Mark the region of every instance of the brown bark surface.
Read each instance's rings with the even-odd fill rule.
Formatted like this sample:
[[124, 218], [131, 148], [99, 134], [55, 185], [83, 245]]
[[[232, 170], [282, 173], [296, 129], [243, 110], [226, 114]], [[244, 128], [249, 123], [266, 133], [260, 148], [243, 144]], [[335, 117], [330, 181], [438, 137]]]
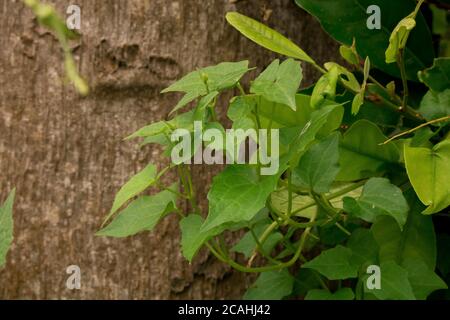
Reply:
[[[163, 88], [184, 74], [196, 68], [227, 61], [250, 60], [251, 66], [265, 67], [275, 55], [257, 46], [241, 36], [224, 21], [226, 11], [239, 11], [267, 23], [295, 41], [321, 63], [336, 55], [337, 47], [320, 29], [320, 25], [289, 0], [246, 0], [240, 1], [218, 0], [123, 0], [105, 1], [79, 0], [82, 20], [81, 39], [74, 42], [73, 46], [79, 69], [91, 84], [91, 95], [81, 99], [70, 86], [65, 85], [61, 49], [53, 34], [39, 26], [30, 11], [20, 1], [0, 0], [0, 185], [0, 199], [4, 200], [9, 189], [17, 188], [14, 214], [15, 220], [15, 240], [5, 268], [0, 271], [0, 299], [91, 299], [240, 298], [249, 282], [244, 275], [234, 272], [203, 252], [190, 266], [180, 255], [177, 216], [171, 216], [163, 220], [153, 232], [125, 239], [107, 239], [94, 236], [118, 189], [129, 177], [151, 161], [161, 167], [168, 162], [160, 157], [158, 148], [149, 146], [141, 149], [133, 142], [125, 142], [121, 139], [141, 126], [165, 117], [179, 96], [158, 94]], [[72, 264], [81, 266], [81, 290], [66, 290], [66, 268]], [[204, 199], [211, 176], [211, 168], [195, 168], [195, 178]], [[53, 1], [60, 13], [64, 13], [71, 0]], [[304, 84], [311, 83], [316, 74], [305, 67]]]

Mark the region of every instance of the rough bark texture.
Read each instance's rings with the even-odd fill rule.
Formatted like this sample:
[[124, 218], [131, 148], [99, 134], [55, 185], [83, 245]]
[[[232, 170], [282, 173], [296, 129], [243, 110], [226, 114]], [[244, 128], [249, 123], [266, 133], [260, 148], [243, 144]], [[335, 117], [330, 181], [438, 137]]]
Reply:
[[[2, 201], [13, 186], [17, 188], [15, 211], [15, 240], [5, 269], [0, 272], [0, 298], [51, 299], [63, 298], [80, 299], [240, 298], [249, 282], [247, 277], [231, 270], [203, 252], [190, 266], [182, 257], [179, 248], [179, 232], [175, 215], [159, 224], [156, 231], [125, 239], [107, 239], [94, 236], [118, 189], [127, 179], [150, 161], [163, 166], [168, 160], [161, 160], [158, 147], [138, 148], [134, 142], [122, 142], [123, 137], [149, 122], [165, 117], [179, 95], [159, 95], [160, 90], [188, 71], [222, 61], [250, 60], [252, 66], [264, 67], [276, 56], [246, 40], [225, 23], [225, 12], [236, 10], [266, 22], [302, 45], [305, 50], [322, 62], [336, 55], [336, 46], [320, 29], [318, 23], [288, 0], [259, 1], [197, 0], [122, 0], [106, 1], [79, 0], [82, 16], [81, 40], [74, 44], [75, 55], [82, 74], [89, 79], [92, 91], [87, 98], [80, 98], [71, 87], [64, 85], [61, 50], [54, 36], [39, 26], [30, 11], [18, 0], [0, 0], [0, 197]], [[72, 264], [81, 266], [82, 289], [73, 291], [66, 289], [66, 268]], [[211, 176], [211, 168], [195, 168], [195, 178], [204, 199]], [[71, 0], [53, 1], [60, 13], [64, 13]], [[316, 74], [306, 67], [304, 83], [311, 83]]]

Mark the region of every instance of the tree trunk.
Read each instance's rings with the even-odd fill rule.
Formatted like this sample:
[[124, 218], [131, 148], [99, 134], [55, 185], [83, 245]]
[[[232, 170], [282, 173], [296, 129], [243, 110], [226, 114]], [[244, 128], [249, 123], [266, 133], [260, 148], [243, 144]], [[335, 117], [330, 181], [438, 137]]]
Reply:
[[[6, 266], [0, 273], [0, 299], [89, 299], [240, 298], [249, 282], [247, 277], [218, 262], [203, 251], [190, 266], [181, 256], [176, 215], [165, 218], [154, 231], [125, 239], [100, 238], [93, 236], [110, 207], [115, 193], [126, 180], [150, 161], [162, 167], [168, 161], [159, 157], [160, 149], [151, 145], [140, 149], [135, 142], [123, 142], [122, 138], [142, 126], [166, 116], [179, 97], [175, 94], [159, 95], [162, 89], [189, 71], [224, 61], [250, 60], [251, 66], [258, 66], [258, 72], [276, 56], [247, 40], [225, 22], [224, 16], [227, 11], [237, 11], [261, 20], [293, 39], [321, 62], [336, 56], [337, 47], [320, 29], [319, 24], [289, 0], [245, 0], [241, 1], [219, 0], [126, 0], [103, 1], [81, 0], [77, 2], [81, 9], [81, 39], [74, 43], [74, 52], [80, 71], [90, 81], [91, 93], [87, 98], [80, 98], [71, 87], [65, 85], [61, 50], [54, 35], [38, 25], [30, 10], [19, 1], [2, 0], [0, 7], [1, 20], [0, 49], [0, 197], [2, 201], [13, 187], [17, 188], [14, 212], [15, 224], [15, 240]], [[81, 269], [81, 290], [66, 289], [66, 267], [77, 264]], [[205, 199], [212, 168], [196, 168], [196, 181], [201, 187], [201, 197]], [[64, 15], [71, 1], [54, 1], [59, 12]], [[310, 83], [317, 74], [305, 66], [304, 85]]]

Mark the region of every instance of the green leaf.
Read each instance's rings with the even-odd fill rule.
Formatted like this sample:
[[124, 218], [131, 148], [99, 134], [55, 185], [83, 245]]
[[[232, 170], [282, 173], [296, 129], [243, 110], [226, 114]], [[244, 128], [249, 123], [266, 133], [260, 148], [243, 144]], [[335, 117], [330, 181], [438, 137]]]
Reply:
[[325, 139], [313, 145], [306, 152], [302, 157], [298, 165], [293, 172], [293, 183], [300, 186], [309, 188], [317, 193], [324, 193], [329, 191], [330, 187], [339, 171], [339, 155], [338, 151], [339, 141], [339, 133], [334, 133]]
[[[181, 245], [183, 255], [190, 263], [199, 250], [206, 241], [228, 229], [231, 231], [235, 231], [247, 227], [256, 220], [260, 219], [260, 214], [258, 214], [248, 223], [240, 223], [234, 224], [232, 223], [224, 224], [206, 231], [201, 230], [201, 228], [204, 223], [204, 219], [198, 214], [190, 214], [182, 219], [180, 222], [181, 234], [182, 232]], [[263, 211], [258, 212], [262, 213]]]
[[343, 288], [333, 293], [327, 290], [323, 289], [316, 289], [310, 290], [307, 294], [305, 298], [305, 300], [354, 300], [355, 298], [353, 291], [349, 288]]
[[234, 122], [239, 120], [246, 116], [250, 115], [255, 105], [255, 100], [248, 96], [238, 96], [231, 99], [230, 105], [227, 111], [227, 114], [228, 118]]
[[447, 289], [446, 283], [432, 270], [421, 260], [417, 259], [406, 259], [403, 263], [403, 267], [407, 270], [408, 274], [408, 278], [413, 290], [415, 297], [420, 300], [425, 300], [433, 291], [441, 289]]
[[334, 69], [336, 69], [340, 80], [344, 85], [354, 91], [358, 91], [361, 89], [358, 81], [352, 72], [351, 72], [344, 67], [334, 62], [328, 62], [324, 64], [326, 70], [330, 71]]
[[399, 150], [395, 144], [391, 143], [379, 145], [387, 139], [376, 125], [366, 120], [359, 120], [345, 133], [341, 142], [339, 151], [340, 157], [340, 165], [341, 169], [337, 177], [337, 181], [352, 181], [370, 177], [383, 170], [387, 164], [397, 163], [400, 158]]
[[247, 291], [244, 296], [244, 300], [279, 300], [291, 294], [293, 288], [294, 282], [294, 278], [288, 273], [287, 269], [283, 269], [279, 271], [262, 272], [256, 281]]
[[365, 92], [364, 91], [360, 91], [362, 92], [357, 93], [354, 98], [352, 102], [352, 106], [351, 111], [353, 115], [354, 115], [358, 114], [361, 107], [364, 103], [365, 96]]
[[412, 29], [416, 26], [416, 22], [413, 17], [408, 16], [400, 21], [394, 29], [389, 39], [389, 45], [385, 53], [386, 63], [395, 63], [400, 52], [402, 50], [406, 47], [407, 40]]
[[304, 126], [292, 144], [291, 152], [292, 158], [298, 157], [297, 161], [293, 161], [294, 166], [298, 162], [299, 158], [316, 138], [316, 136], [324, 136], [328, 135], [339, 127], [341, 123], [343, 114], [343, 107], [340, 105], [332, 105], [328, 106], [325, 106], [320, 109], [313, 112], [309, 121]]
[[424, 147], [431, 146], [431, 143], [428, 141], [438, 132], [433, 132], [429, 127], [425, 127], [415, 131], [414, 135], [409, 145], [411, 147]]
[[374, 222], [377, 217], [383, 215], [388, 215], [394, 218], [402, 229], [406, 222], [408, 215], [409, 208], [408, 204], [403, 196], [401, 189], [394, 185], [386, 178], [371, 178], [365, 185], [361, 195], [357, 200], [348, 197], [344, 198], [344, 210], [351, 214], [368, 222]]
[[[440, 92], [428, 91], [426, 95], [423, 98], [420, 105], [419, 111], [424, 117], [428, 121], [449, 116], [450, 116], [450, 88]], [[440, 123], [443, 125], [448, 124], [449, 121]]]
[[341, 45], [339, 51], [342, 58], [343, 58], [349, 63], [353, 65], [359, 65], [359, 56], [356, 50], [356, 46], [355, 39], [353, 39], [353, 41], [352, 46]]
[[113, 205], [109, 213], [105, 219], [103, 223], [104, 224], [108, 221], [117, 210], [129, 200], [143, 191], [153, 184], [157, 181], [156, 166], [152, 164], [149, 164], [141, 171], [131, 178], [128, 182], [123, 185], [116, 195]]
[[214, 100], [219, 94], [219, 91], [213, 91], [201, 98], [195, 110], [194, 117], [196, 117], [196, 119], [200, 120], [202, 119], [206, 109]]
[[239, 62], [223, 62], [217, 65], [203, 68], [188, 74], [181, 79], [162, 91], [162, 93], [171, 92], [185, 92], [186, 94], [173, 109], [172, 112], [176, 111], [195, 99], [201, 96], [205, 96], [214, 91], [219, 91], [233, 87], [248, 70], [248, 61], [243, 61]]
[[305, 296], [310, 290], [314, 289], [321, 288], [321, 284], [319, 280], [321, 277], [317, 273], [317, 272], [311, 269], [300, 268], [295, 278], [293, 293], [294, 296]]
[[180, 222], [180, 226], [182, 234], [181, 242], [182, 252], [184, 256], [190, 263], [200, 248], [203, 244], [210, 236], [208, 233], [200, 233], [200, 228], [204, 221], [200, 215], [194, 214], [190, 214], [182, 219]]
[[299, 62], [295, 61], [292, 59], [288, 59], [280, 64], [278, 59], [272, 62], [266, 70], [259, 75], [251, 85], [250, 92], [260, 95], [269, 101], [287, 105], [293, 110], [296, 111], [296, 101], [295, 96], [302, 80], [302, 70]]
[[366, 288], [367, 291], [374, 294], [378, 298], [384, 300], [416, 300], [410, 283], [408, 279], [408, 272], [403, 268], [394, 262], [390, 260], [389, 262], [381, 263], [380, 267], [381, 273], [381, 289], [376, 289], [370, 290]]
[[[151, 196], [141, 196], [132, 202], [123, 210], [119, 213], [109, 225], [96, 233], [97, 236], [124, 237], [134, 235], [142, 231], [151, 231], [159, 221], [161, 219], [166, 215], [174, 210], [176, 201], [176, 195], [167, 190]], [[169, 188], [175, 191], [177, 188], [177, 183]]]
[[312, 260], [305, 263], [302, 267], [307, 268], [313, 269], [317, 271], [326, 277], [331, 280], [336, 280], [352, 278], [356, 278], [358, 269], [357, 267], [351, 263], [352, 250], [339, 245], [334, 248], [323, 251], [321, 254]]
[[372, 265], [377, 263], [379, 247], [372, 233], [369, 229], [360, 228], [353, 231], [352, 234], [347, 243], [347, 247], [352, 251], [352, 255], [350, 260], [353, 265], [357, 266], [360, 271], [366, 274], [367, 266]]
[[406, 259], [418, 259], [424, 261], [431, 270], [434, 270], [436, 263], [436, 241], [433, 224], [431, 217], [423, 215], [419, 212], [423, 209], [423, 207], [412, 191], [406, 195], [410, 208], [407, 222], [402, 232], [397, 223], [392, 217], [386, 216], [379, 216], [371, 228], [372, 233], [380, 248], [379, 255], [380, 262], [395, 261], [401, 266]]
[[410, 147], [405, 144], [404, 149], [404, 155], [407, 173], [412, 185], [420, 200], [428, 207], [422, 212], [425, 214], [430, 214], [441, 211], [450, 205], [450, 140], [447, 139], [434, 146], [432, 149], [424, 148], [414, 148]]
[[440, 92], [450, 88], [450, 58], [435, 58], [434, 61], [433, 66], [429, 68], [419, 72], [419, 79], [429, 87], [432, 91]]
[[[232, 251], [238, 252], [243, 254], [248, 259], [254, 251], [257, 246], [257, 244], [251, 232], [249, 230], [232, 249]], [[262, 249], [265, 254], [270, 254], [273, 249], [277, 244], [283, 237], [282, 233], [276, 232], [272, 232], [267, 238], [262, 245]], [[265, 221], [262, 223], [257, 224], [254, 228], [254, 233], [259, 239], [264, 232], [270, 224]]]
[[137, 131], [125, 138], [127, 140], [139, 137], [149, 137], [156, 136], [163, 133], [167, 132], [170, 129], [168, 124], [165, 123], [167, 122], [161, 121], [160, 122], [156, 122], [149, 125], [143, 127]]
[[[352, 44], [355, 38], [357, 51], [361, 57], [369, 56], [374, 66], [391, 75], [400, 76], [397, 66], [393, 64], [385, 64], [385, 50], [388, 46], [391, 32], [400, 20], [404, 18], [405, 13], [413, 12], [416, 2], [412, 1], [368, 0], [296, 0], [297, 4], [317, 18], [325, 31], [338, 41], [348, 46]], [[417, 79], [417, 72], [432, 64], [434, 56], [432, 38], [425, 19], [419, 11], [416, 20], [416, 28], [412, 31], [405, 49], [405, 55], [407, 75], [409, 79], [413, 80]], [[378, 5], [381, 10], [381, 29], [368, 30], [367, 25], [370, 15], [366, 12], [369, 5]]]
[[148, 144], [158, 144], [163, 146], [170, 147], [171, 142], [170, 141], [164, 134], [157, 134], [159, 135], [154, 135], [146, 137], [139, 145], [141, 147]]
[[321, 106], [326, 99], [330, 100], [334, 100], [336, 95], [336, 89], [337, 83], [339, 76], [338, 68], [334, 65], [327, 73], [321, 76], [315, 85], [311, 97], [311, 108], [315, 109]]
[[242, 34], [259, 45], [265, 48], [280, 54], [315, 64], [314, 60], [295, 44], [291, 41], [276, 31], [255, 20], [245, 16], [236, 12], [230, 12], [226, 14], [226, 19], [228, 23], [238, 30]]
[[[271, 118], [272, 120], [272, 126], [278, 125], [278, 127], [303, 127], [310, 119], [313, 111], [310, 107], [310, 97], [302, 94], [296, 94], [296, 111], [290, 108], [287, 108], [280, 104], [275, 104], [272, 102], [268, 101], [262, 97], [254, 96], [247, 96], [248, 98], [253, 100], [258, 107], [258, 112], [261, 118], [265, 118], [269, 124]], [[274, 108], [275, 112], [272, 112]]]
[[444, 277], [448, 275], [450, 272], [450, 235], [448, 234], [442, 233], [438, 233], [437, 236], [437, 267], [440, 272]]
[[368, 77], [369, 79], [371, 65], [369, 57], [368, 56], [365, 60], [363, 74], [364, 76], [363, 83], [360, 90], [359, 91], [355, 96], [352, 102], [352, 106], [351, 111], [352, 115], [354, 115], [358, 114], [362, 105], [364, 104], [365, 100], [365, 93], [367, 85]]
[[208, 194], [209, 206], [209, 214], [202, 228], [202, 233], [226, 223], [248, 221], [252, 219], [265, 205], [266, 200], [270, 193], [275, 190], [280, 173], [276, 175], [268, 176], [259, 176], [255, 168], [248, 165], [229, 165], [218, 175], [213, 180], [212, 186]]
[[4, 203], [0, 207], [0, 268], [3, 267], [6, 262], [6, 257], [12, 243], [13, 239], [13, 206], [15, 195], [15, 189], [11, 191], [11, 192]]

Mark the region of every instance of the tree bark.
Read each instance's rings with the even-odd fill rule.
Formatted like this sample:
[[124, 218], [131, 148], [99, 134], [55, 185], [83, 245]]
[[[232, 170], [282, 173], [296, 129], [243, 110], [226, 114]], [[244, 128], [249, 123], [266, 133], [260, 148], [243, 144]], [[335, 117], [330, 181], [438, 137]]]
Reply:
[[[224, 61], [248, 60], [261, 71], [276, 55], [250, 42], [226, 23], [224, 16], [227, 11], [237, 11], [264, 21], [298, 43], [320, 62], [337, 57], [337, 47], [321, 30], [319, 24], [289, 0], [247, 0], [240, 1], [218, 0], [152, 0], [76, 1], [81, 8], [81, 38], [73, 43], [74, 52], [80, 71], [90, 82], [91, 92], [87, 98], [80, 98], [70, 86], [65, 85], [62, 52], [54, 35], [38, 25], [31, 12], [19, 1], [2, 0], [0, 7], [0, 47], [0, 197], [2, 201], [13, 187], [17, 188], [14, 212], [15, 224], [15, 238], [6, 266], [0, 273], [0, 299], [189, 299], [240, 298], [249, 282], [247, 276], [233, 271], [203, 251], [190, 266], [181, 256], [176, 215], [168, 216], [157, 227], [155, 231], [124, 239], [108, 239], [93, 236], [110, 207], [115, 193], [126, 180], [150, 161], [162, 168], [168, 161], [160, 156], [159, 147], [149, 146], [139, 149], [135, 142], [123, 142], [122, 138], [144, 125], [165, 117], [180, 96], [176, 94], [159, 95], [162, 89], [189, 71]], [[195, 167], [195, 180], [200, 187], [200, 198], [205, 198], [213, 168]], [[77, 264], [81, 269], [81, 290], [66, 289], [66, 267]], [[304, 65], [304, 85], [311, 84], [318, 74]], [[53, 1], [60, 13], [64, 14], [71, 0]]]

